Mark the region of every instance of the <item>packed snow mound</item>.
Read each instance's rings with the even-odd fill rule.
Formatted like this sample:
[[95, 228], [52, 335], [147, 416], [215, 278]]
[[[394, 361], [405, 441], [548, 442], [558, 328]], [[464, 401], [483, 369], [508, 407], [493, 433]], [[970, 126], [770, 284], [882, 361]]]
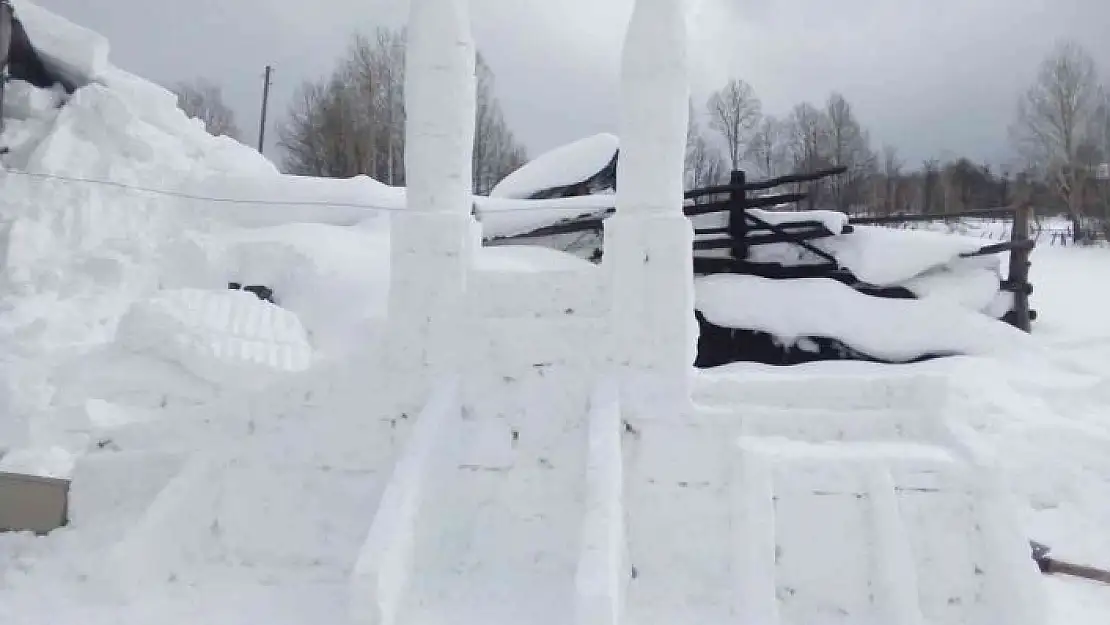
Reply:
[[58, 447], [51, 447], [45, 450], [25, 449], [10, 452], [5, 455], [0, 456], [0, 472], [64, 479], [70, 477], [76, 461], [75, 457], [65, 449]]
[[110, 46], [108, 40], [99, 34], [70, 22], [59, 16], [42, 9], [28, 0], [12, 0], [12, 4], [32, 43], [45, 64], [72, 83], [79, 86], [105, 77], [112, 69], [109, 62]]
[[303, 326], [294, 314], [243, 291], [205, 291], [192, 288], [164, 292], [132, 306], [119, 325], [117, 340], [120, 345], [134, 352], [149, 354], [177, 363], [199, 378], [219, 384], [257, 377], [268, 372], [296, 372], [308, 369], [314, 357]]
[[619, 144], [618, 138], [612, 134], [602, 133], [557, 148], [538, 157], [520, 168], [502, 180], [490, 193], [490, 197], [506, 199], [528, 199], [540, 191], [579, 184], [589, 179], [607, 167], [616, 155]]
[[[998, 257], [987, 256], [971, 259], [961, 259], [961, 254], [974, 253], [985, 245], [984, 241], [974, 238], [934, 232], [898, 230], [880, 227], [856, 226], [852, 233], [810, 242], [813, 246], [834, 256], [840, 264], [865, 282], [879, 286], [891, 286], [898, 285], [924, 273], [957, 262], [964, 266], [999, 267]], [[751, 262], [773, 262], [788, 266], [823, 263], [827, 262], [800, 246], [785, 243], [755, 246], [751, 250]]]
[[696, 308], [716, 326], [767, 332], [788, 345], [808, 337], [835, 339], [868, 355], [890, 361], [909, 361], [925, 355], [980, 355], [1005, 353], [1030, 347], [1029, 336], [1006, 324], [938, 299], [910, 300], [870, 297], [831, 279], [772, 280], [753, 276], [719, 274], [695, 280]]

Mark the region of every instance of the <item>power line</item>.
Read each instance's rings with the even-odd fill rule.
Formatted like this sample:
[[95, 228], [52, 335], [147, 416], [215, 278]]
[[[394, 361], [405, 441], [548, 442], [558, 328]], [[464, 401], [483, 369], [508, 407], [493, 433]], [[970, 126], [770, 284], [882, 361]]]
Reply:
[[[110, 187], [119, 189], [175, 198], [205, 202], [244, 205], [249, 204], [279, 206], [302, 206], [326, 208], [347, 208], [391, 212], [408, 212], [408, 207], [384, 206], [362, 203], [312, 200], [272, 200], [216, 197], [128, 184], [115, 181], [73, 177], [60, 175], [0, 168], [0, 173], [21, 176], [27, 178], [49, 180], [68, 183]], [[543, 211], [577, 211], [581, 214], [605, 210], [612, 207], [596, 206], [585, 207], [573, 206], [518, 206], [482, 209], [480, 213], [509, 213]], [[552, 200], [542, 200], [547, 203]], [[529, 200], [519, 200], [525, 202]]]

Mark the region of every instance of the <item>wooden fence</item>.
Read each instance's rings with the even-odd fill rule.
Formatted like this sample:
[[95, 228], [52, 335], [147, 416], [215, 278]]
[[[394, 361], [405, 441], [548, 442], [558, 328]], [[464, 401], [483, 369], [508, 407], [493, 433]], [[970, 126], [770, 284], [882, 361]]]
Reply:
[[[969, 218], [990, 218], [1011, 220], [1010, 238], [962, 255], [967, 258], [1010, 252], [1009, 276], [1000, 285], [1001, 289], [1014, 294], [1014, 306], [1003, 320], [1027, 332], [1037, 314], [1028, 307], [1032, 287], [1029, 283], [1030, 253], [1036, 242], [1030, 235], [1031, 210], [1027, 204], [995, 209], [933, 215], [901, 215], [851, 218], [841, 232], [832, 232], [822, 220], [801, 220], [774, 224], [751, 210], [799, 203], [809, 198], [805, 192], [791, 192], [768, 195], [764, 193], [789, 185], [799, 186], [843, 174], [846, 168], [833, 168], [806, 174], [795, 174], [767, 180], [749, 181], [744, 171], [733, 171], [728, 184], [687, 191], [684, 213], [692, 218], [721, 213], [727, 213], [727, 224], [710, 227], [696, 227], [693, 248], [694, 274], [734, 273], [776, 279], [811, 278], [830, 278], [871, 296], [911, 299], [917, 297], [906, 288], [871, 285], [859, 279], [832, 254], [812, 242], [853, 232], [853, 226], [867, 225], [890, 226], [920, 222], [948, 221]], [[604, 220], [615, 211], [611, 209], [586, 216], [569, 219], [505, 239], [541, 238], [571, 233], [602, 232]], [[791, 264], [752, 261], [750, 253], [753, 247], [770, 244], [787, 244], [799, 247], [817, 258], [817, 263]]]

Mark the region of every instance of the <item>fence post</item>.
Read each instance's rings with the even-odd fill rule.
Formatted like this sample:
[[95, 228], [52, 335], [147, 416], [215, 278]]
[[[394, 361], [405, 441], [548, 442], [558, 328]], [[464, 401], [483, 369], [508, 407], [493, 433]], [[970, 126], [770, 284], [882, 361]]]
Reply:
[[[1029, 301], [1029, 287], [1028, 280], [1030, 265], [1030, 249], [1016, 247], [1010, 253], [1010, 263], [1008, 277], [1008, 281], [1014, 291], [1014, 307], [1013, 311], [1015, 327], [1027, 332], [1031, 332], [1031, 323]], [[1027, 202], [1022, 202], [1016, 207], [1011, 234], [1011, 241], [1015, 243], [1029, 241], [1029, 224], [1031, 208]]]
[[735, 187], [730, 193], [730, 203], [732, 207], [729, 212], [729, 222], [728, 229], [729, 235], [732, 240], [732, 255], [735, 260], [741, 261], [746, 260], [748, 253], [748, 248], [746, 240], [747, 234], [746, 193], [742, 188], [746, 183], [746, 173], [741, 170], [731, 171], [729, 185]]

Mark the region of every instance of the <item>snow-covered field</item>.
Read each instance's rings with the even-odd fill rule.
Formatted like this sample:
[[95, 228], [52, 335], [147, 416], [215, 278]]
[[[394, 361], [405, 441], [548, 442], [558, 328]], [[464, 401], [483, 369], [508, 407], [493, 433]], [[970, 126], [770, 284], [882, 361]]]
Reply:
[[[1038, 589], [1045, 589], [1050, 625], [1100, 625], [1110, 619], [1110, 587], [1038, 576], [1023, 550], [1026, 537], [1046, 543], [1062, 558], [1110, 567], [1110, 326], [1105, 321], [1110, 295], [1099, 287], [1110, 264], [1110, 249], [1046, 248], [1034, 252], [1036, 331], [1029, 339], [966, 309], [914, 314], [955, 326], [947, 340], [969, 355], [902, 367], [843, 362], [788, 368], [734, 365], [698, 374], [689, 413], [677, 415], [630, 410], [603, 384], [591, 398], [561, 391], [591, 369], [610, 303], [604, 269], [552, 250], [509, 246], [477, 250], [466, 293], [467, 344], [478, 366], [435, 390], [419, 414], [395, 410], [379, 401], [398, 380], [379, 358], [392, 344], [384, 329], [391, 299], [390, 258], [405, 194], [366, 179], [331, 181], [286, 177], [248, 147], [210, 136], [175, 109], [170, 94], [108, 66], [104, 41], [31, 11], [56, 57], [91, 83], [69, 98], [13, 83], [0, 190], [0, 470], [72, 478], [69, 525], [46, 536], [0, 533], [0, 625], [347, 625], [351, 605], [371, 592], [398, 599], [399, 623], [568, 623], [606, 612], [609, 585], [619, 586], [629, 623], [896, 623], [1034, 623]], [[723, 317], [765, 306], [784, 335], [809, 321], [798, 298], [752, 282], [712, 298]], [[853, 332], [885, 349], [932, 338], [846, 315], [818, 321], [828, 333]], [[902, 275], [921, 253], [868, 263], [867, 248], [848, 248], [862, 265]], [[969, 243], [919, 236], [921, 249], [950, 258]], [[226, 288], [229, 282], [273, 287], [275, 304]], [[978, 480], [979, 465], [999, 468], [997, 490]], [[412, 583], [399, 592], [398, 578], [377, 571], [410, 569]], [[522, 206], [511, 197], [486, 204], [508, 210]]]

